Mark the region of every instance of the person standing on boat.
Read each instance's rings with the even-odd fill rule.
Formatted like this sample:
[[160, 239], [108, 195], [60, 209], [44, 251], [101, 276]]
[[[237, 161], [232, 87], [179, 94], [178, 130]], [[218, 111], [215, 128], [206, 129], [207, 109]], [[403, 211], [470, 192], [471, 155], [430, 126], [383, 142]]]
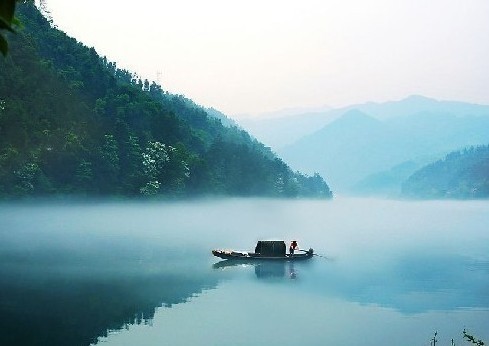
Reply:
[[290, 245], [289, 250], [289, 254], [292, 255], [293, 255], [295, 250], [298, 250], [298, 245], [296, 240], [293, 240]]

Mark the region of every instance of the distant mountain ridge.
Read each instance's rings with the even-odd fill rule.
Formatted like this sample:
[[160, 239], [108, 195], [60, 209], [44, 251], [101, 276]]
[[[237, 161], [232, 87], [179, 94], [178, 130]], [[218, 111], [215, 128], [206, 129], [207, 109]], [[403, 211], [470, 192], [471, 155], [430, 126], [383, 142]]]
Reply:
[[239, 119], [239, 124], [251, 134], [260, 141], [276, 150], [298, 140], [304, 136], [312, 133], [326, 124], [328, 121], [327, 113], [314, 111], [305, 113], [289, 114], [278, 117], [251, 118]]
[[[293, 168], [306, 172], [318, 172], [327, 178], [330, 183], [338, 192], [355, 193], [369, 191], [373, 193], [379, 189], [381, 184], [380, 173], [385, 172], [386, 183], [398, 182], [390, 187], [392, 193], [400, 193], [400, 185], [406, 174], [413, 173], [408, 170], [392, 170], [393, 168], [406, 162], [418, 162], [418, 169], [421, 165], [434, 161], [452, 151], [467, 147], [489, 143], [489, 106], [467, 104], [459, 102], [443, 102], [417, 96], [400, 101], [381, 104], [366, 104], [354, 109], [349, 108], [338, 118], [332, 121], [322, 128], [277, 151]], [[378, 187], [368, 187], [369, 181]], [[380, 116], [371, 114], [375, 109]], [[392, 174], [399, 174], [397, 179]]]
[[274, 150], [279, 151], [285, 147], [293, 144], [301, 138], [314, 133], [351, 110], [357, 110], [376, 119], [381, 120], [409, 116], [418, 113], [451, 114], [459, 116], [484, 116], [489, 114], [489, 105], [484, 105], [455, 101], [441, 101], [418, 95], [412, 95], [400, 100], [383, 102], [370, 102], [342, 107], [311, 112], [298, 112], [294, 113], [288, 112], [281, 116], [253, 118], [245, 118], [238, 122], [254, 136]]
[[346, 107], [346, 109], [354, 108], [362, 111], [380, 120], [398, 117], [409, 116], [418, 113], [434, 113], [453, 114], [459, 116], [479, 116], [489, 114], [489, 105], [474, 104], [465, 102], [444, 100], [437, 100], [419, 95], [412, 95], [397, 101], [389, 101], [380, 103], [370, 102], [363, 104], [355, 105]]

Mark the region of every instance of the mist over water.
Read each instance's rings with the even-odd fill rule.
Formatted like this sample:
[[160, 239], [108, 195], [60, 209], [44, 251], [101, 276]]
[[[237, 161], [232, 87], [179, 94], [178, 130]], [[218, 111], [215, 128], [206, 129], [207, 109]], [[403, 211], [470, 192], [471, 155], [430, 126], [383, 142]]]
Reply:
[[[349, 344], [380, 345], [395, 339], [397, 345], [426, 345], [436, 329], [445, 345], [453, 338], [461, 343], [461, 331], [466, 328], [485, 341], [489, 341], [489, 230], [489, 202], [430, 201], [420, 202], [367, 199], [339, 198], [332, 201], [312, 200], [226, 199], [179, 202], [123, 202], [101, 201], [63, 203], [55, 202], [4, 203], [0, 205], [0, 280], [1, 344], [94, 344], [99, 341], [115, 345], [158, 345], [163, 339], [172, 345], [203, 344], [245, 344], [265, 342], [270, 345], [303, 342], [314, 345], [335, 344], [346, 338]], [[306, 263], [283, 263], [272, 265], [231, 265], [211, 256], [210, 251], [216, 248], [252, 250], [258, 239], [297, 239], [302, 248], [312, 248], [325, 258], [316, 257]]]

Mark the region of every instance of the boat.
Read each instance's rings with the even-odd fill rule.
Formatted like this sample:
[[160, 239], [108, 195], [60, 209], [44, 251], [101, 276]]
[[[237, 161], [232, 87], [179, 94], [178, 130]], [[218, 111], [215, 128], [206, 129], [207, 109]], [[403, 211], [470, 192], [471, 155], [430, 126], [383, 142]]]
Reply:
[[314, 252], [312, 248], [308, 250], [297, 250], [303, 252], [301, 253], [286, 254], [286, 246], [284, 241], [269, 240], [265, 241], [262, 240], [257, 242], [254, 252], [250, 252], [229, 250], [212, 250], [212, 254], [217, 257], [227, 260], [252, 261], [262, 260], [271, 261], [281, 261], [306, 260], [311, 258], [314, 256]]

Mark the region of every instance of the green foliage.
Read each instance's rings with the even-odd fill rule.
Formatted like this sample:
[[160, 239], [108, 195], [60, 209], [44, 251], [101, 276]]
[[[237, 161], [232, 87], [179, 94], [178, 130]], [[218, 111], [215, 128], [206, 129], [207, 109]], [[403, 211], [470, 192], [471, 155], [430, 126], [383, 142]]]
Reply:
[[414, 173], [403, 185], [403, 194], [407, 196], [429, 198], [489, 198], [489, 146], [478, 146], [450, 153], [444, 159], [429, 165]]
[[[478, 346], [484, 346], [485, 344], [482, 340], [478, 339], [472, 335], [467, 333], [465, 328], [462, 333], [463, 337], [463, 339], [470, 343], [474, 344]], [[435, 331], [433, 338], [430, 339], [430, 345], [434, 346], [438, 343], [438, 339], [437, 338], [438, 332]], [[452, 337], [451, 342], [451, 346], [455, 345], [454, 339]]]
[[17, 22], [14, 16], [16, 3], [16, 0], [2, 0], [0, 3], [0, 51], [5, 57], [8, 52], [8, 43], [6, 38], [4, 35], [4, 31], [15, 32], [13, 27]]
[[166, 192], [179, 193], [185, 189], [185, 182], [190, 176], [190, 171], [187, 160], [188, 159], [183, 147], [177, 148], [167, 145], [161, 143], [157, 142], [149, 142], [148, 146], [142, 156], [142, 161], [143, 169], [147, 182], [140, 190], [141, 194], [146, 195], [156, 194], [161, 189]]
[[10, 55], [0, 63], [0, 196], [13, 196], [65, 194], [138, 196], [143, 195], [173, 196], [207, 194], [254, 196], [309, 196], [332, 197], [329, 189], [320, 176], [308, 177], [293, 172], [267, 148], [236, 126], [224, 127], [219, 119], [209, 116], [203, 108], [183, 96], [170, 94], [153, 82], [143, 81], [135, 74], [120, 69], [113, 63], [53, 27], [31, 2], [18, 6], [18, 16], [25, 27], [12, 37]]

